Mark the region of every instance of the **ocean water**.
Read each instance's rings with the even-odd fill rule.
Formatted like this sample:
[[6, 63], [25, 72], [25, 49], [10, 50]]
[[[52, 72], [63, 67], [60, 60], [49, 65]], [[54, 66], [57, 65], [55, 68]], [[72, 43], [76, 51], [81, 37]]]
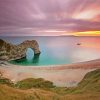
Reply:
[[0, 39], [2, 39], [6, 40], [6, 41], [16, 45], [21, 43], [22, 42], [26, 40], [37, 40], [37, 41], [39, 44], [39, 46], [41, 53], [40, 55], [34, 56], [34, 52], [31, 48], [27, 48], [26, 56], [27, 57], [19, 60], [11, 61], [11, 63], [19, 65], [37, 66], [52, 65], [58, 65], [69, 64], [74, 63], [87, 61], [91, 60], [98, 59], [100, 58], [100, 37], [80, 37], [68, 36], [70, 37], [64, 36], [35, 36], [27, 37], [23, 36], [25, 37], [0, 37]]

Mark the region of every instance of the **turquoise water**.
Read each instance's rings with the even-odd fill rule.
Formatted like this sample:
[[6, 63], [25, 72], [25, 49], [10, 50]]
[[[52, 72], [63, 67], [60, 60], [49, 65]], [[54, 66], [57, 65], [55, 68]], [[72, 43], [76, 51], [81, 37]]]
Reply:
[[[55, 37], [45, 37], [41, 36], [43, 37], [0, 37], [2, 39], [6, 40], [6, 41], [14, 44], [18, 44], [24, 41], [25, 40], [34, 40], [34, 39], [38, 41], [41, 53], [40, 55], [35, 55], [34, 57], [34, 51], [30, 48], [27, 49], [26, 53], [26, 57], [22, 59], [9, 62], [11, 63], [19, 65], [28, 65], [32, 66], [33, 65], [37, 66], [50, 65], [57, 65], [68, 64], [80, 62], [87, 61], [95, 59], [99, 59], [100, 57], [100, 38], [98, 37], [59, 37], [61, 36]], [[76, 45], [79, 43], [81, 43], [81, 45]]]

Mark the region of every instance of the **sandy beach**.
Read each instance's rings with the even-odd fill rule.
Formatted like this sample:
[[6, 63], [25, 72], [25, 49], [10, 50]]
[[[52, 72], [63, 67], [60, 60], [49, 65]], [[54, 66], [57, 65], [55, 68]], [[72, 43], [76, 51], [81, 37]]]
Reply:
[[96, 59], [98, 60], [86, 61], [88, 62], [82, 62], [74, 64], [60, 65], [44, 66], [40, 67], [34, 66], [22, 66], [10, 64], [9, 63], [5, 64], [1, 64], [0, 67], [0, 72], [2, 73], [3, 77], [9, 78], [10, 79], [14, 82], [16, 82], [26, 78], [31, 78], [29, 77], [38, 78], [43, 78], [47, 80], [52, 81], [56, 86], [65, 87], [76, 86], [78, 82], [79, 83], [82, 80], [86, 73], [87, 73], [93, 70], [100, 68], [100, 59]]

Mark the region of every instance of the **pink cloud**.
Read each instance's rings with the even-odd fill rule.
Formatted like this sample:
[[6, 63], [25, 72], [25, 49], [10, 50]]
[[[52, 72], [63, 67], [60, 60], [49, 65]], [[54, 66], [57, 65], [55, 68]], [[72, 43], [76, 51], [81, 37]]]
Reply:
[[[0, 35], [17, 35], [15, 34], [23, 35], [24, 33], [30, 35], [52, 35], [52, 33], [56, 35], [60, 35], [64, 33], [61, 31], [66, 31], [66, 34], [71, 34], [71, 32], [81, 31], [85, 31], [100, 30], [100, 11], [100, 0], [0, 0]], [[43, 32], [45, 31], [40, 32], [38, 32], [42, 30], [54, 30], [59, 31], [58, 33], [54, 32]]]

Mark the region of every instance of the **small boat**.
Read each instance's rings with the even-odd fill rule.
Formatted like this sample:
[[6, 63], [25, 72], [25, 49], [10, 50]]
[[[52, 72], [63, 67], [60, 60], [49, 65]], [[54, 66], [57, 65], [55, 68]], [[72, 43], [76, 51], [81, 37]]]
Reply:
[[77, 45], [81, 45], [81, 43], [77, 43]]

